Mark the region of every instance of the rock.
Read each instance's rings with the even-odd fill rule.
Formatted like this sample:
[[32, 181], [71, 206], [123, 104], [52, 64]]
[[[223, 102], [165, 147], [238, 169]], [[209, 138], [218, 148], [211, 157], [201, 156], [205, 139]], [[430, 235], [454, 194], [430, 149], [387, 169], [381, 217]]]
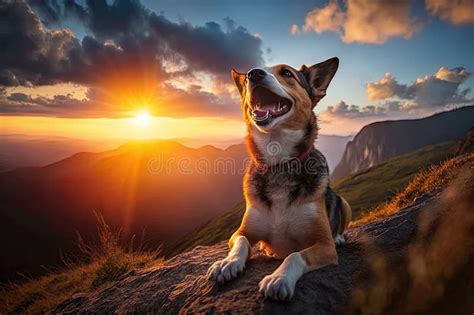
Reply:
[[[225, 241], [212, 246], [200, 246], [190, 251], [179, 255], [152, 269], [142, 271], [119, 282], [90, 293], [77, 295], [57, 306], [52, 313], [130, 313], [254, 313], [271, 314], [306, 313], [314, 314], [357, 313], [389, 314], [417, 312], [446, 313], [462, 313], [471, 314], [474, 309], [474, 302], [470, 298], [474, 292], [472, 243], [474, 227], [473, 205], [474, 201], [474, 190], [468, 181], [439, 193], [418, 198], [413, 204], [382, 220], [349, 230], [347, 234], [348, 242], [338, 249], [339, 265], [328, 267], [305, 274], [297, 284], [295, 295], [290, 302], [267, 301], [258, 291], [258, 283], [266, 275], [275, 270], [280, 262], [266, 257], [256, 249], [252, 255], [242, 276], [221, 286], [205, 278], [206, 270], [213, 262], [226, 256], [228, 250]], [[449, 222], [456, 222], [455, 229], [447, 230]], [[438, 242], [441, 237], [445, 242]]]

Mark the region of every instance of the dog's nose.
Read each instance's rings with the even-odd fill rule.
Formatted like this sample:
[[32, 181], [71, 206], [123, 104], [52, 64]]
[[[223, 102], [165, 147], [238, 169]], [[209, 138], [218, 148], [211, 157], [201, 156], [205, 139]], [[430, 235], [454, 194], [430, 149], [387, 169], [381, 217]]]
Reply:
[[262, 69], [258, 68], [254, 68], [247, 73], [247, 76], [250, 81], [257, 82], [264, 78], [266, 76], [266, 72]]

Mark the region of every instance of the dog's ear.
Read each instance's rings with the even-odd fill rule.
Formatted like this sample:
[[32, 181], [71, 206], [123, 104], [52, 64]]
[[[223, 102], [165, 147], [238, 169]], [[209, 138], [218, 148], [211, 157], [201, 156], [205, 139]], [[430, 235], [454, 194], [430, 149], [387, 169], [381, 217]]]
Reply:
[[339, 60], [336, 56], [323, 62], [307, 67], [304, 64], [301, 68], [300, 71], [305, 77], [311, 89], [311, 96], [313, 108], [326, 94], [326, 91], [338, 68]]
[[241, 97], [243, 96], [243, 92], [245, 87], [245, 84], [246, 74], [237, 72], [236, 70], [232, 69], [231, 72], [233, 80], [240, 93]]

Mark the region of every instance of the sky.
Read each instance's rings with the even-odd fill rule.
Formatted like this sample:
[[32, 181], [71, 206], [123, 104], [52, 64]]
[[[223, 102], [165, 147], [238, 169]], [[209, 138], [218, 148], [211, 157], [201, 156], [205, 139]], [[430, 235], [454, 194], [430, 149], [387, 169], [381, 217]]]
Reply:
[[0, 133], [14, 133], [68, 136], [87, 139], [106, 138], [178, 138], [215, 144], [239, 142], [245, 133], [237, 92], [230, 78], [230, 68], [243, 72], [253, 67], [285, 63], [298, 69], [302, 64], [311, 65], [335, 56], [340, 58], [340, 67], [328, 90], [327, 95], [315, 107], [322, 134], [353, 135], [363, 126], [374, 121], [423, 117], [444, 110], [474, 104], [474, 10], [474, 0], [389, 1], [385, 0], [280, 1], [192, 1], [186, 0], [144, 1], [10, 1], [0, 0], [0, 44], [6, 48], [0, 50]]

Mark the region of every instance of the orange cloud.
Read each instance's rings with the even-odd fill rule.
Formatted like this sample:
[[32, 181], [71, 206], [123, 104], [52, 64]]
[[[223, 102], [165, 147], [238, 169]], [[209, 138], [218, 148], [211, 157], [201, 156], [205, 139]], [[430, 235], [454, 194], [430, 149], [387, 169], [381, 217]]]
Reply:
[[458, 25], [465, 24], [474, 23], [474, 2], [471, 0], [426, 0], [426, 8], [428, 12], [432, 15], [439, 16], [442, 20]]
[[466, 80], [470, 75], [470, 74], [466, 69], [462, 68], [458, 68], [450, 69], [446, 67], [442, 66], [437, 72], [435, 76], [437, 79], [446, 81], [454, 83], [460, 83]]
[[328, 31], [339, 32], [342, 25], [343, 25], [345, 18], [345, 14], [340, 8], [337, 1], [331, 1], [328, 5], [323, 8], [316, 8], [312, 10], [306, 15], [305, 22], [303, 29], [306, 33], [307, 32], [313, 31], [317, 33], [320, 33]]
[[403, 86], [399, 85], [397, 81], [393, 77], [390, 73], [386, 73], [382, 79], [376, 82], [370, 83], [367, 84], [367, 92], [368, 100], [372, 101], [375, 100], [379, 100], [389, 98], [398, 94], [400, 94], [400, 90], [403, 89]]
[[332, 0], [324, 8], [315, 8], [307, 14], [303, 28], [307, 32], [312, 31], [319, 33], [330, 31], [340, 34], [342, 41], [346, 43], [351, 43], [355, 42], [359, 43], [382, 44], [392, 37], [399, 37], [410, 38], [414, 34], [421, 29], [421, 24], [414, 18], [410, 15], [411, 3], [409, 0], [390, 1], [380, 0], [367, 1], [363, 0], [346, 0], [346, 12], [341, 8], [336, 0]]
[[290, 28], [290, 34], [295, 35], [299, 33], [299, 28], [297, 24], [292, 24]]

